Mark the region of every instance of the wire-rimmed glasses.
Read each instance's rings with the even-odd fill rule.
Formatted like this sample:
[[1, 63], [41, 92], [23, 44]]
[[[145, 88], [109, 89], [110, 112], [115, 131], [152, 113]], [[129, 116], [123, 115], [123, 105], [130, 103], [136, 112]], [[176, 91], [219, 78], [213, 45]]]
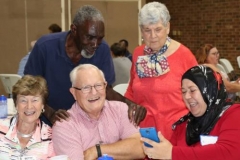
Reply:
[[92, 86], [90, 85], [85, 86], [80, 88], [76, 87], [71, 87], [78, 90], [81, 90], [83, 94], [84, 93], [88, 93], [92, 91], [92, 87], [94, 87], [96, 91], [103, 90], [105, 87], [106, 83], [105, 82], [99, 83], [98, 83]]

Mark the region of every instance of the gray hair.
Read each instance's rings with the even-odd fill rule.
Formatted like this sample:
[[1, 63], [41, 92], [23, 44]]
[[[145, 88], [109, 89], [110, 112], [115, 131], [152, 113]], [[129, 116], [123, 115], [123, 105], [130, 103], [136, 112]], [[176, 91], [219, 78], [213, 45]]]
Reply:
[[104, 22], [104, 19], [100, 11], [94, 7], [90, 5], [85, 5], [83, 6], [77, 11], [73, 20], [73, 24], [77, 25], [81, 25], [84, 21], [88, 20], [93, 21], [100, 21]]
[[81, 64], [79, 65], [73, 69], [70, 73], [70, 79], [73, 87], [75, 85], [77, 74], [78, 71], [83, 70], [87, 70], [91, 68], [94, 69], [99, 72], [105, 83], [105, 80], [106, 82], [104, 75], [104, 74], [99, 68], [94, 65], [90, 64]]
[[167, 24], [170, 20], [170, 18], [171, 18], [168, 10], [166, 6], [163, 4], [159, 2], [152, 2], [144, 5], [142, 9], [140, 11], [138, 15], [139, 26], [142, 27], [144, 25], [155, 24], [161, 21], [164, 26], [167, 26]]

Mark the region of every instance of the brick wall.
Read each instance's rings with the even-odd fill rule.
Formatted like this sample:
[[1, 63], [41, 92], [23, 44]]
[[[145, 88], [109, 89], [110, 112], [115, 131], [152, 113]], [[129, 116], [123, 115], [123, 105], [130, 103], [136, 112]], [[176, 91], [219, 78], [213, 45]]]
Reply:
[[[221, 57], [229, 59], [237, 73], [240, 74], [240, 70], [238, 66], [236, 58], [240, 55], [240, 0], [162, 0], [158, 1], [165, 4], [169, 10], [171, 17], [171, 30], [170, 37], [180, 42], [190, 48], [193, 53], [196, 51], [201, 44], [210, 43], [215, 45], [218, 49]], [[151, 0], [146, 1], [151, 3]]]

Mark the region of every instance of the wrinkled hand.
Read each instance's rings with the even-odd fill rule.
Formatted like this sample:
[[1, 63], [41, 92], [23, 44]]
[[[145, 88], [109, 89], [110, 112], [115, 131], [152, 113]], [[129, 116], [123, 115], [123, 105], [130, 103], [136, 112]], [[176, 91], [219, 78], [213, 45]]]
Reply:
[[62, 122], [62, 120], [67, 120], [69, 118], [70, 114], [65, 110], [60, 109], [55, 112], [54, 113], [51, 117], [50, 122], [54, 125], [55, 122], [58, 121]]
[[143, 144], [142, 143], [144, 152], [149, 158], [156, 159], [172, 159], [172, 147], [173, 147], [171, 143], [166, 139], [164, 137], [161, 133], [162, 132], [158, 132], [158, 136], [160, 140], [160, 143], [155, 142], [149, 139], [145, 138], [142, 137], [141, 140], [143, 142], [145, 142], [153, 146], [152, 148], [148, 147], [147, 147]]
[[96, 160], [97, 158], [97, 151], [95, 146], [94, 146], [92, 147], [91, 147], [86, 150], [85, 150], [83, 154], [84, 154], [84, 160]]
[[139, 125], [142, 120], [144, 120], [145, 117], [147, 112], [146, 108], [142, 106], [138, 105], [134, 103], [129, 100], [127, 101], [128, 107], [128, 116], [130, 120], [130, 121], [134, 123], [134, 125]]

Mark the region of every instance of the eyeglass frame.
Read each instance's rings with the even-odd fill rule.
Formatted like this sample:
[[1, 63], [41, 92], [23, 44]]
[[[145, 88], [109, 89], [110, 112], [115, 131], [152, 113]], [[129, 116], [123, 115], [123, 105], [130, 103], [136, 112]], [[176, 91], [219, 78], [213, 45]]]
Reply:
[[[93, 86], [96, 91], [98, 91], [105, 89], [104, 88], [105, 86], [106, 88], [107, 83], [106, 82], [103, 82], [95, 84], [92, 86], [91, 85], [87, 85], [80, 88], [72, 86], [72, 88], [77, 89], [75, 90], [80, 90], [81, 92], [85, 94], [86, 93], [90, 93], [90, 91], [91, 93]], [[96, 89], [96, 85], [101, 85], [99, 84], [103, 84], [103, 88], [102, 89]], [[82, 89], [86, 87], [90, 87], [90, 90], [88, 91], [83, 92], [85, 91]]]

